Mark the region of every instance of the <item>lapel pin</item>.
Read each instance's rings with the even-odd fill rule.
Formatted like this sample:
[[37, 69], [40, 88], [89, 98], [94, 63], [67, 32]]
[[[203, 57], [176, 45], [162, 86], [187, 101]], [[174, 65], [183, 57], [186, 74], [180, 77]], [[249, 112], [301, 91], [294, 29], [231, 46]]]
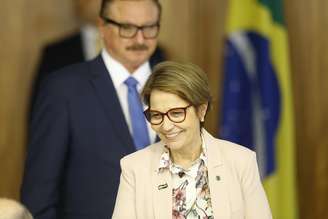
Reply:
[[219, 181], [221, 180], [221, 177], [220, 176], [216, 176], [216, 180]]
[[168, 184], [166, 183], [164, 184], [162, 184], [158, 186], [158, 190], [160, 190], [164, 189], [168, 187]]

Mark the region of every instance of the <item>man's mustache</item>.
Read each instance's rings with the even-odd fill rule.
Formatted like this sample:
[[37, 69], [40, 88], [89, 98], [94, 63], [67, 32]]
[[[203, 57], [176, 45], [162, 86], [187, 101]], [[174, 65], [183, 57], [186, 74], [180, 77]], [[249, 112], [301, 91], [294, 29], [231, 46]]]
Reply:
[[148, 46], [144, 44], [134, 44], [132, 45], [127, 47], [126, 49], [128, 50], [137, 51], [141, 51], [148, 50]]

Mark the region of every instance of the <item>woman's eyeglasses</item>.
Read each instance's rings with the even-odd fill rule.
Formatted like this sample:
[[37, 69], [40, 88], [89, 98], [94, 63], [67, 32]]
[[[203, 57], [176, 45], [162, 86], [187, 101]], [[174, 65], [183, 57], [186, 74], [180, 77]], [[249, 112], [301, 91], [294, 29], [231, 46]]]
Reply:
[[185, 107], [173, 108], [164, 113], [155, 110], [151, 110], [148, 108], [145, 112], [144, 110], [144, 114], [147, 120], [153, 125], [158, 125], [162, 123], [164, 119], [165, 114], [171, 122], [180, 123], [184, 121], [186, 117], [186, 109], [193, 105], [191, 104]]

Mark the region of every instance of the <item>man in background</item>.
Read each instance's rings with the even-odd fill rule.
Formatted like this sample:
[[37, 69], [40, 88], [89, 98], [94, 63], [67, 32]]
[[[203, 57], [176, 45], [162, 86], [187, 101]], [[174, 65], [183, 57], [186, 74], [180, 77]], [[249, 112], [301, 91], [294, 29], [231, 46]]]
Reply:
[[[42, 52], [41, 57], [33, 83], [32, 90], [31, 105], [33, 105], [40, 86], [41, 81], [50, 73], [63, 67], [72, 64], [93, 59], [98, 55], [103, 46], [102, 41], [97, 26], [101, 1], [102, 0], [73, 0], [74, 11], [80, 28], [72, 34], [49, 44], [44, 47]], [[162, 49], [157, 46], [155, 51], [150, 58], [150, 65], [153, 66], [157, 63], [165, 59], [165, 55]]]
[[33, 108], [31, 122], [27, 157], [21, 193], [22, 202], [30, 209], [36, 219], [107, 219], [111, 217], [119, 184], [120, 170], [119, 162], [122, 157], [155, 141], [156, 136], [147, 123], [142, 113], [144, 109], [140, 101], [139, 94], [151, 72], [149, 59], [156, 49], [160, 24], [161, 10], [160, 3], [156, 0], [102, 0], [99, 22], [100, 35], [103, 39], [104, 47], [100, 55], [90, 61], [68, 66], [50, 75], [41, 83], [39, 92]]

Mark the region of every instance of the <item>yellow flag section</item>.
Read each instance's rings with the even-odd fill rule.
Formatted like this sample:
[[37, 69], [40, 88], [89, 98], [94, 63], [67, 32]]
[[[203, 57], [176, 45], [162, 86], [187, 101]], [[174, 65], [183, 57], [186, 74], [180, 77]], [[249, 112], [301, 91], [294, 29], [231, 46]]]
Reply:
[[275, 138], [275, 150], [276, 168], [273, 174], [269, 175], [264, 178], [264, 186], [267, 193], [274, 218], [279, 219], [294, 219], [298, 218], [297, 212], [297, 199], [295, 179], [296, 172], [295, 167], [295, 149], [294, 130], [293, 109], [292, 88], [291, 84], [287, 35], [282, 16], [283, 13], [281, 1], [277, 0], [230, 0], [228, 16], [227, 31], [228, 36], [236, 32], [245, 31], [251, 31], [256, 32], [267, 39], [270, 44], [270, 57], [278, 79], [281, 95], [281, 114], [277, 134]]

